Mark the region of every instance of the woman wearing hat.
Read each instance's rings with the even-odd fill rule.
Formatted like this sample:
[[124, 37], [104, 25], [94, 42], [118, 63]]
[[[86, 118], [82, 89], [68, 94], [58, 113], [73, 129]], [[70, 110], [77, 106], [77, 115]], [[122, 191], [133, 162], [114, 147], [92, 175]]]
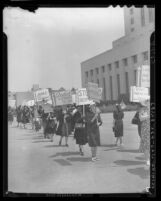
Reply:
[[147, 165], [150, 165], [150, 104], [149, 100], [145, 100], [140, 102], [142, 106], [139, 111], [139, 118], [141, 122], [141, 136], [140, 147], [140, 151], [144, 153]]
[[124, 114], [122, 110], [120, 105], [118, 104], [116, 104], [116, 109], [113, 113], [114, 122], [114, 126], [113, 128], [116, 139], [116, 147], [119, 139], [120, 141], [120, 145], [123, 145], [122, 141], [123, 133], [123, 121], [122, 119], [124, 118]]
[[96, 110], [96, 106], [93, 104], [92, 104], [87, 108], [86, 109], [86, 127], [88, 143], [91, 148], [92, 158], [92, 160], [93, 162], [97, 160], [96, 154], [97, 156], [97, 147], [100, 146], [100, 137], [99, 126], [102, 125], [102, 121], [100, 117], [100, 116]]

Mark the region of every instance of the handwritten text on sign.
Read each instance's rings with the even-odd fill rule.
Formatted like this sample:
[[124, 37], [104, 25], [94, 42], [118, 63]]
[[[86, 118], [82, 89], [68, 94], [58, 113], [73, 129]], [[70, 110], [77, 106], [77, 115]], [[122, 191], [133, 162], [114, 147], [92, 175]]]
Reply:
[[86, 88], [80, 88], [82, 89], [78, 89], [76, 92], [76, 104], [79, 105], [84, 105], [89, 104], [89, 100], [87, 95], [87, 91]]
[[150, 87], [150, 66], [148, 65], [143, 65], [141, 69], [141, 87]]
[[88, 82], [88, 88], [87, 89], [89, 98], [93, 100], [93, 101], [100, 102], [100, 101], [102, 98], [102, 88], [98, 88], [98, 84], [96, 83], [94, 83]]
[[57, 92], [53, 92], [53, 94], [52, 94], [55, 105], [58, 106], [72, 104], [72, 96], [71, 91], [59, 91]]
[[34, 93], [35, 98], [37, 102], [44, 100], [50, 100], [50, 96], [49, 91], [48, 89], [42, 89], [40, 90], [39, 90], [35, 92]]
[[148, 88], [142, 87], [131, 86], [130, 91], [131, 89], [130, 94], [130, 101], [133, 102], [139, 102], [143, 100], [145, 100], [149, 98], [149, 93]]

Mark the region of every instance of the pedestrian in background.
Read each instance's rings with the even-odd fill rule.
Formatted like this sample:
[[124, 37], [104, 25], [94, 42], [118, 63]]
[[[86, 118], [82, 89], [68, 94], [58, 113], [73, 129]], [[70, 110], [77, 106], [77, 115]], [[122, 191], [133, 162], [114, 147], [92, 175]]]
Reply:
[[115, 137], [116, 137], [116, 141], [115, 145], [117, 146], [118, 145], [118, 141], [120, 141], [120, 144], [122, 147], [123, 143], [123, 139], [122, 141], [123, 133], [123, 124], [124, 112], [122, 110], [120, 105], [118, 104], [116, 104], [116, 108], [113, 113], [113, 120], [114, 118], [113, 123], [113, 129]]
[[102, 121], [100, 117], [100, 114], [99, 116], [97, 111], [96, 113], [96, 109], [95, 104], [91, 104], [88, 108], [87, 106], [85, 110], [86, 128], [87, 136], [89, 146], [91, 147], [92, 160], [93, 162], [99, 159], [95, 156], [97, 156], [97, 147], [100, 146], [100, 137], [99, 126], [102, 125]]
[[50, 112], [48, 115], [47, 119], [47, 123], [45, 133], [48, 139], [49, 138], [51, 141], [52, 142], [53, 141], [53, 137], [56, 130], [56, 125], [54, 116], [53, 112]]

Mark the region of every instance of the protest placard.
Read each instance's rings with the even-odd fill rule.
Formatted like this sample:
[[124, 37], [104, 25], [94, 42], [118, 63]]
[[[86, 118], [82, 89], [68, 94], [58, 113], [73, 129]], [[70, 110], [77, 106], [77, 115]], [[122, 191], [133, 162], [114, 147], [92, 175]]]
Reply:
[[142, 65], [141, 70], [141, 87], [148, 87], [149, 89], [150, 85], [150, 66], [148, 65]]
[[90, 100], [92, 100], [96, 102], [100, 102], [100, 101], [102, 98], [102, 88], [98, 88], [98, 84], [96, 83], [94, 83], [88, 82], [87, 89], [88, 96]]
[[77, 89], [76, 92], [76, 104], [79, 105], [86, 105], [91, 103], [91, 102], [88, 98], [87, 92], [86, 88], [79, 88], [81, 89]]
[[148, 88], [144, 87], [140, 87], [132, 86], [130, 88], [130, 101], [133, 102], [139, 102], [143, 100], [149, 99], [149, 92]]
[[58, 91], [52, 92], [53, 104], [55, 106], [68, 105], [73, 103], [72, 100], [72, 94], [70, 90], [65, 90], [67, 91]]
[[45, 101], [51, 100], [51, 97], [48, 89], [40, 89], [42, 90], [38, 90], [34, 92], [34, 97], [36, 102]]

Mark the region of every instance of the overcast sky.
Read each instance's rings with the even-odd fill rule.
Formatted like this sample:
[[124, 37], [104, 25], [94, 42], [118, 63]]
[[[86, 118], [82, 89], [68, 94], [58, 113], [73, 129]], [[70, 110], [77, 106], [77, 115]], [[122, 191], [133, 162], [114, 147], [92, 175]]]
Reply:
[[4, 8], [4, 31], [8, 37], [8, 86], [10, 91], [25, 91], [30, 90], [33, 84], [38, 84], [42, 88], [50, 87], [54, 89], [58, 89], [62, 87], [69, 89], [73, 87], [77, 88], [81, 87], [81, 68], [80, 63], [83, 61], [112, 48], [112, 41], [124, 36], [124, 25], [123, 8], [117, 7], [116, 8], [111, 7], [107, 8], [40, 8], [34, 13], [17, 8]]

